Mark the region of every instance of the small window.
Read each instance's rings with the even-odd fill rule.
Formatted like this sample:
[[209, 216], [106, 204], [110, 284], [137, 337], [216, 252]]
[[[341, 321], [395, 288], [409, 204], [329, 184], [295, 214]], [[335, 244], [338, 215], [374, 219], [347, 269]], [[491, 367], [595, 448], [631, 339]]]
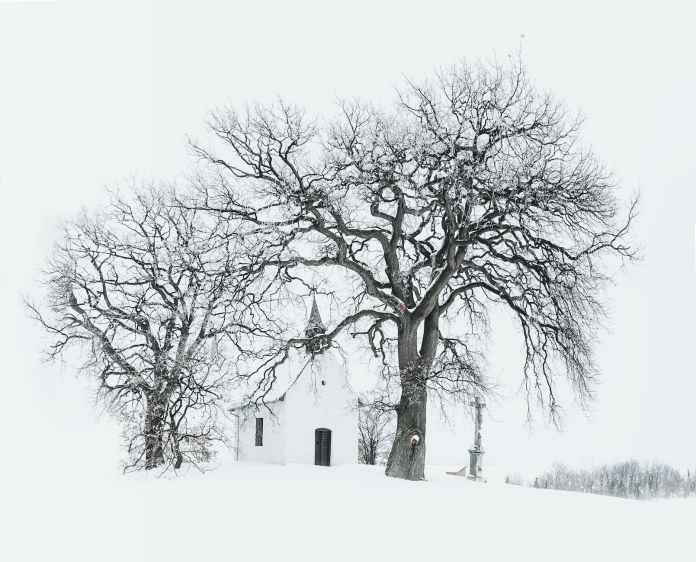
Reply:
[[256, 418], [255, 437], [255, 446], [263, 446], [263, 418]]

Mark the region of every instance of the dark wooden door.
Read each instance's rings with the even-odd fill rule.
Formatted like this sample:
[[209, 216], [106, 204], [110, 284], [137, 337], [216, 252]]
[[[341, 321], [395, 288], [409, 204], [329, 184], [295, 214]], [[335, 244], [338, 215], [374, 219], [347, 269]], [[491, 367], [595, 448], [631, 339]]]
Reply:
[[315, 465], [326, 466], [330, 466], [331, 450], [331, 430], [326, 428], [319, 428], [315, 430]]

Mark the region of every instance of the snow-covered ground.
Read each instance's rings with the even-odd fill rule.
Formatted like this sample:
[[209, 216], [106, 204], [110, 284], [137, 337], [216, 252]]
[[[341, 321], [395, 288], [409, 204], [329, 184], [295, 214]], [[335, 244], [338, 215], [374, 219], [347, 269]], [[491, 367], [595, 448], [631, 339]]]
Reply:
[[70, 561], [206, 561], [241, 560], [256, 561], [363, 560], [367, 561], [418, 560], [424, 561], [475, 560], [551, 561], [696, 560], [693, 532], [696, 510], [696, 500], [638, 501], [509, 486], [493, 478], [485, 485], [445, 474], [446, 467], [429, 467], [427, 482], [409, 482], [386, 478], [379, 467], [354, 466], [332, 467], [255, 465], [226, 463], [206, 475], [190, 471], [184, 476], [161, 478], [144, 475], [98, 479], [36, 479], [30, 490], [16, 489], [3, 499], [6, 520], [0, 550], [1, 560]]

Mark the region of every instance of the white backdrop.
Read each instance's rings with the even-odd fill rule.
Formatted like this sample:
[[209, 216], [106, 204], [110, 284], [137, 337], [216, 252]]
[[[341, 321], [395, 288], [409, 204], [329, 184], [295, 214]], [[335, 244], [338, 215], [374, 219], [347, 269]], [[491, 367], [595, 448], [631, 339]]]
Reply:
[[322, 114], [337, 96], [359, 96], [387, 103], [403, 75], [423, 77], [436, 66], [455, 62], [461, 57], [504, 57], [521, 48], [534, 80], [586, 114], [586, 139], [615, 172], [626, 198], [639, 189], [643, 198], [635, 233], [645, 260], [618, 272], [608, 296], [612, 316], [597, 343], [603, 378], [590, 419], [568, 402], [563, 434], [548, 427], [540, 414], [532, 432], [524, 425], [524, 405], [516, 395], [521, 361], [516, 330], [507, 318], [494, 319], [489, 371], [501, 382], [502, 399], [488, 409], [485, 436], [488, 462], [521, 472], [543, 469], [555, 460], [591, 464], [630, 457], [657, 458], [681, 467], [696, 467], [692, 430], [696, 422], [693, 352], [695, 303], [694, 222], [696, 167], [694, 149], [696, 83], [692, 59], [695, 49], [687, 3], [662, 1], [651, 8], [628, 2], [529, 3], [359, 2], [346, 3], [264, 2], [128, 3], [0, 3], [0, 275], [2, 370], [3, 469], [17, 474], [94, 476], [116, 471], [119, 455], [118, 428], [94, 409], [89, 391], [69, 367], [39, 362], [39, 331], [25, 317], [20, 297], [37, 292], [34, 282], [62, 218], [99, 203], [106, 185], [124, 186], [132, 179], [171, 179], [192, 169], [186, 137], [203, 138], [206, 113], [213, 107], [282, 95]]

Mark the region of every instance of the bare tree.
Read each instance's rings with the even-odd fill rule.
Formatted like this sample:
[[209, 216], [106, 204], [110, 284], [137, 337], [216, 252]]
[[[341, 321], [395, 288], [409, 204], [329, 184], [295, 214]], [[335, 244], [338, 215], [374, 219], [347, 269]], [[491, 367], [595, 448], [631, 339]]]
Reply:
[[[535, 398], [555, 416], [558, 411], [555, 377], [564, 373], [582, 398], [589, 396], [595, 371], [591, 345], [597, 320], [604, 313], [598, 299], [611, 256], [629, 257], [633, 254], [625, 241], [636, 203], [621, 221], [612, 178], [592, 153], [580, 147], [580, 119], [570, 118], [561, 104], [533, 88], [521, 63], [503, 65], [461, 65], [439, 72], [431, 83], [406, 83], [393, 109], [386, 112], [356, 101], [341, 103], [338, 120], [325, 126], [309, 121], [302, 110], [284, 103], [237, 112], [230, 110], [214, 112], [210, 124], [215, 142], [210, 146], [194, 145], [195, 151], [215, 170], [211, 182], [201, 188], [200, 207], [239, 221], [245, 234], [267, 244], [262, 267], [278, 284], [315, 285], [318, 271], [326, 276], [344, 274], [352, 280], [352, 298], [343, 301], [343, 315], [325, 336], [332, 342], [344, 330], [365, 338], [373, 353], [384, 361], [386, 372], [398, 376], [397, 428], [386, 471], [391, 476], [412, 479], [424, 478], [426, 402], [429, 389], [465, 398], [484, 383], [472, 342], [483, 331], [491, 303], [506, 307], [518, 320], [527, 357], [521, 370], [528, 399]], [[304, 345], [303, 338], [289, 338], [287, 346]]]
[[362, 404], [359, 411], [358, 428], [358, 459], [360, 463], [374, 465], [386, 458], [389, 448], [389, 444], [393, 438], [394, 413], [392, 409], [384, 409], [371, 404]]
[[668, 465], [655, 462], [649, 464], [631, 460], [589, 470], [583, 469], [572, 469], [562, 464], [555, 464], [551, 470], [535, 478], [534, 487], [557, 489], [640, 499], [681, 496], [686, 497], [694, 494], [694, 481], [689, 470], [685, 476], [678, 470]]
[[150, 469], [163, 465], [178, 468], [185, 462], [202, 463], [210, 458], [212, 443], [224, 438], [218, 419], [218, 407], [229, 392], [232, 370], [226, 358], [230, 350], [237, 350], [247, 336], [257, 334], [252, 317], [257, 304], [248, 288], [248, 270], [254, 254], [236, 246], [238, 240], [231, 234], [232, 222], [216, 220], [208, 214], [172, 205], [171, 196], [151, 189], [128, 199], [114, 195], [105, 212], [67, 224], [46, 271], [47, 307], [27, 303], [32, 315], [41, 323], [50, 337], [48, 357], [85, 357], [84, 370], [98, 382], [98, 395], [122, 421], [129, 455], [126, 469]]

